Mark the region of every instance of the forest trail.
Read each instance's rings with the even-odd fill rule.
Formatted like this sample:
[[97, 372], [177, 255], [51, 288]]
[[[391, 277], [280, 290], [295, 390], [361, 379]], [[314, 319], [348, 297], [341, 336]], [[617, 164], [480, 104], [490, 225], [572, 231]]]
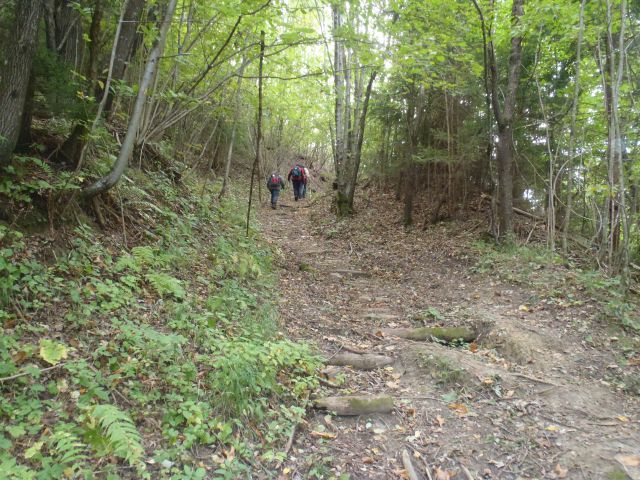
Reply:
[[[594, 308], [588, 303], [565, 307], [538, 299], [535, 289], [509, 283], [473, 271], [474, 261], [465, 249], [483, 229], [477, 218], [466, 225], [435, 225], [427, 231], [404, 232], [391, 211], [400, 212], [391, 196], [376, 193], [376, 199], [358, 199], [358, 215], [348, 223], [338, 224], [327, 214], [329, 198], [294, 203], [286, 190], [278, 211], [265, 207], [259, 212], [268, 238], [282, 253], [278, 260], [281, 300], [280, 311], [290, 336], [312, 342], [328, 357], [345, 350], [384, 354], [394, 358], [393, 366], [366, 372], [343, 367], [330, 367], [329, 376], [345, 379], [340, 388], [321, 387], [325, 395], [385, 393], [394, 397], [394, 412], [356, 417], [327, 416], [327, 412], [315, 411], [298, 430], [282, 472], [282, 478], [326, 478], [385, 479], [409, 478], [401, 460], [405, 449], [422, 479], [595, 479], [624, 478], [640, 479], [640, 468], [632, 466], [640, 454], [640, 410], [637, 398], [620, 394], [602, 380], [608, 370], [618, 368], [612, 350], [597, 349], [584, 340]], [[427, 325], [467, 325], [482, 331], [477, 346], [454, 347], [432, 342], [418, 342], [380, 335], [380, 327], [405, 327]]]

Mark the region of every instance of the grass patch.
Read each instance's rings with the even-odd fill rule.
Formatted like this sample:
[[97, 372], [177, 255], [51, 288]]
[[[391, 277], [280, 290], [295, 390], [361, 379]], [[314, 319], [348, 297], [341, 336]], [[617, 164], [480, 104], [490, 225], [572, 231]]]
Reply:
[[434, 379], [439, 386], [444, 387], [457, 387], [461, 388], [468, 384], [471, 378], [468, 372], [462, 368], [455, 365], [447, 358], [438, 356], [431, 354], [419, 354], [419, 364], [430, 377]]

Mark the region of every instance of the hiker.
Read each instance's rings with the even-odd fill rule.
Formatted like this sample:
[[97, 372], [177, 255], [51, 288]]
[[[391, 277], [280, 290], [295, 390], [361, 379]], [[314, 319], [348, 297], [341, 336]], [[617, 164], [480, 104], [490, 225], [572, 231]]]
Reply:
[[301, 198], [303, 198], [303, 189], [306, 178], [305, 177], [304, 167], [298, 164], [296, 164], [290, 171], [288, 175], [287, 180], [292, 182], [293, 186], [294, 200], [297, 201]]
[[306, 198], [307, 194], [308, 185], [310, 177], [310, 172], [308, 168], [303, 165], [300, 165], [303, 167], [304, 173], [304, 182], [303, 187], [302, 198]]
[[270, 176], [267, 181], [267, 187], [271, 193], [271, 205], [272, 209], [276, 209], [279, 196], [280, 190], [285, 188], [285, 183], [283, 179], [277, 172], [273, 172]]

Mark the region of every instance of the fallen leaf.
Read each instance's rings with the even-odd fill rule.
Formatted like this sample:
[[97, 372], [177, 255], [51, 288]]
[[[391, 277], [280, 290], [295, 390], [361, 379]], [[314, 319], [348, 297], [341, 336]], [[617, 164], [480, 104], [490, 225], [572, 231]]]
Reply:
[[561, 428], [555, 425], [550, 425], [546, 427], [545, 430], [549, 431], [553, 431], [553, 432], [561, 430], [559, 429]]
[[12, 357], [12, 361], [17, 365], [19, 365], [23, 363], [28, 357], [28, 353], [23, 350], [16, 352]]
[[361, 461], [365, 464], [372, 464], [374, 463], [374, 459], [371, 457], [363, 457]]
[[448, 471], [443, 470], [439, 467], [437, 467], [435, 473], [434, 471], [435, 475], [434, 479], [437, 480], [449, 480], [452, 478], [451, 477]]
[[310, 436], [316, 438], [329, 439], [335, 439], [338, 435], [328, 432], [311, 431]]
[[468, 407], [466, 405], [458, 403], [452, 403], [447, 406], [452, 410], [454, 410], [457, 414], [461, 416], [465, 415], [469, 413]]
[[556, 473], [556, 478], [562, 479], [566, 477], [568, 473], [568, 469], [565, 469], [561, 467], [559, 463], [555, 466], [554, 471], [555, 475]]
[[616, 417], [620, 422], [624, 423], [628, 423], [630, 421], [629, 418], [623, 415], [621, 415]]
[[520, 305], [518, 309], [519, 311], [528, 312], [530, 310], [528, 306], [524, 305]]
[[399, 470], [394, 470], [393, 473], [399, 477], [405, 479], [409, 479], [409, 477], [408, 472], [404, 469], [397, 469]]
[[437, 417], [436, 415], [436, 420], [437, 424], [441, 427], [444, 425], [445, 421], [445, 420], [442, 416], [438, 415]]
[[469, 344], [469, 349], [472, 353], [476, 353], [478, 350], [478, 346], [476, 342], [473, 342]]
[[614, 458], [620, 463], [625, 466], [632, 467], [640, 467], [640, 455], [616, 455]]

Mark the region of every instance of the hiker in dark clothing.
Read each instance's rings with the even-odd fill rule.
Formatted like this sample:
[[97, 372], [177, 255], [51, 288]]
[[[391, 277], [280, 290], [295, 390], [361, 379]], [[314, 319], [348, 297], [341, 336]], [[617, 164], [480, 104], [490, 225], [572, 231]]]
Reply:
[[303, 191], [306, 178], [304, 167], [298, 164], [296, 164], [290, 171], [288, 175], [287, 180], [292, 182], [293, 186], [294, 196], [295, 201], [298, 201], [299, 198], [303, 198]]
[[280, 190], [285, 188], [285, 183], [283, 179], [277, 172], [273, 172], [267, 181], [267, 187], [271, 193], [271, 207], [276, 210], [277, 206], [277, 202], [280, 194]]

